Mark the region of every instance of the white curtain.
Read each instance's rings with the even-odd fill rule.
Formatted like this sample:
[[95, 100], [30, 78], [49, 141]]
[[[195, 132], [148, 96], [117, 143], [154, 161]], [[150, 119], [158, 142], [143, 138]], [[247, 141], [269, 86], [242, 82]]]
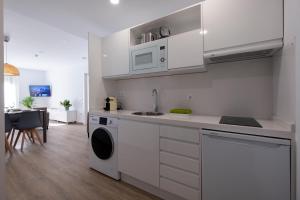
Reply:
[[5, 76], [4, 79], [4, 98], [5, 108], [15, 108], [19, 107], [19, 81], [18, 77], [12, 76]]

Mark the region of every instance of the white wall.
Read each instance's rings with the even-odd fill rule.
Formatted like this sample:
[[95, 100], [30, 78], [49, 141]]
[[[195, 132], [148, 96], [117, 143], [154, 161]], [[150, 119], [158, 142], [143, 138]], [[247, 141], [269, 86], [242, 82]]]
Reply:
[[300, 22], [299, 24], [297, 20], [296, 22], [297, 17], [299, 17], [300, 9], [300, 1], [295, 0], [297, 3], [294, 8], [294, 17], [292, 21], [293, 21], [296, 29], [295, 33], [296, 33], [296, 81], [296, 95], [297, 93], [296, 100], [296, 131], [297, 155], [297, 188], [297, 200], [300, 200], [300, 129], [299, 131], [300, 123]]
[[[159, 89], [159, 101], [160, 111], [167, 112], [172, 108], [177, 107], [189, 107], [193, 110], [194, 114], [207, 115], [225, 115], [250, 116], [267, 119], [272, 117], [272, 64], [270, 59], [264, 59], [260, 60], [256, 60], [239, 62], [222, 64], [210, 65], [207, 73], [174, 76], [160, 77], [125, 80], [118, 81], [119, 98], [123, 103], [125, 108], [131, 110], [151, 110], [153, 104], [152, 91], [153, 87]], [[186, 100], [189, 95], [193, 96], [191, 101]]]
[[[299, 57], [299, 52], [295, 51], [298, 45], [296, 39], [296, 25], [299, 24], [296, 19], [299, 18], [300, 8], [296, 5], [299, 0], [285, 0], [284, 13], [284, 48], [275, 56], [273, 60], [274, 66], [274, 99], [274, 117], [281, 120], [291, 123], [295, 123], [297, 118], [296, 129], [296, 155], [298, 164], [297, 168], [298, 180], [298, 185], [296, 188], [299, 190], [300, 181], [299, 175], [300, 173], [300, 150], [299, 146], [300, 142], [300, 132], [298, 127], [300, 126], [300, 98], [299, 89], [300, 83], [299, 81], [300, 77], [299, 64], [296, 58]], [[300, 192], [298, 190], [298, 195], [297, 199], [300, 200]], [[292, 181], [295, 182], [295, 176], [292, 176]], [[294, 169], [294, 161], [292, 164], [292, 169]], [[292, 154], [294, 155], [294, 148]], [[293, 198], [295, 197], [293, 192]], [[294, 160], [294, 156], [292, 157]]]
[[49, 100], [49, 108], [57, 108], [64, 109], [59, 102], [66, 99], [70, 100], [72, 105], [71, 110], [77, 110], [77, 121], [83, 123], [85, 122], [84, 107], [84, 74], [87, 73], [87, 67], [77, 67], [73, 69], [71, 68], [67, 68], [55, 69], [47, 71], [47, 81], [51, 84], [52, 88], [52, 96]]
[[58, 108], [63, 109], [59, 102], [65, 99], [69, 99], [73, 106], [70, 108], [77, 111], [77, 122], [85, 122], [84, 109], [84, 74], [87, 73], [87, 67], [77, 67], [73, 69], [65, 67], [60, 69], [55, 69], [44, 71], [40, 70], [26, 69], [20, 69], [19, 84], [19, 98], [20, 102], [26, 97], [30, 95], [29, 92], [29, 85], [50, 85], [51, 87], [52, 97], [39, 97], [35, 98], [34, 106], [39, 107]]
[[[0, 95], [1, 93], [0, 102], [0, 200], [4, 200], [5, 198], [4, 182], [5, 178], [4, 173], [4, 150], [5, 146], [4, 139], [4, 120], [3, 115], [4, 109], [3, 111], [4, 105], [3, 90], [4, 84], [3, 77], [2, 73], [3, 75], [3, 42], [1, 42], [0, 45], [0, 63], [2, 63], [0, 69]], [[3, 41], [3, 2], [4, 1], [0, 0], [0, 41]]]
[[[296, 85], [296, 91], [297, 95], [296, 100], [296, 140], [297, 147], [296, 145], [296, 150], [297, 168], [296, 166], [297, 172], [297, 200], [300, 200], [300, 129], [299, 131], [300, 123], [300, 68], [299, 70], [300, 64], [300, 42], [299, 44], [300, 38], [300, 27], [298, 27], [297, 44], [297, 48], [296, 53], [297, 51], [296, 64], [297, 68], [296, 73], [297, 80]], [[300, 9], [299, 8], [298, 13], [300, 13]]]
[[[25, 97], [30, 96], [29, 89], [29, 85], [48, 85], [49, 83], [49, 81], [47, 79], [47, 72], [45, 71], [40, 70], [24, 69], [20, 69], [19, 84], [19, 101], [21, 102]], [[34, 102], [34, 106], [39, 107], [47, 107], [49, 103], [50, 98], [48, 97], [37, 97]]]
[[274, 112], [274, 116], [279, 119], [292, 123], [296, 122], [295, 121], [295, 103], [296, 99], [295, 86], [295, 50], [295, 20], [294, 22], [295, 16], [294, 9], [297, 0], [285, 0], [285, 4], [284, 35], [284, 46], [283, 50], [278, 53], [274, 58]]
[[115, 86], [113, 81], [106, 81], [102, 79], [101, 58], [102, 53], [101, 52], [101, 37], [100, 39], [97, 35], [90, 33], [89, 34], [89, 92], [89, 111], [95, 111], [103, 109], [104, 105], [104, 99], [108, 96], [113, 96], [115, 91], [114, 88]]

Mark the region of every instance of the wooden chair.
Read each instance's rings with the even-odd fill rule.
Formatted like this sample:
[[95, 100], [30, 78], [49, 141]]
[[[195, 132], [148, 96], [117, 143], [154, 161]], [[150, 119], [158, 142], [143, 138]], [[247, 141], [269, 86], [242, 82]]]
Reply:
[[15, 129], [19, 131], [13, 146], [15, 148], [16, 145], [21, 135], [22, 135], [21, 150], [22, 152], [23, 150], [24, 143], [26, 136], [27, 136], [31, 142], [35, 143], [35, 138], [37, 138], [40, 144], [43, 145], [43, 143], [40, 137], [38, 132], [37, 132], [36, 128], [41, 127], [42, 127], [42, 124], [40, 116], [40, 111], [29, 111], [27, 112], [22, 112], [18, 121], [15, 125]]
[[12, 148], [8, 140], [9, 135], [6, 135], [6, 134], [10, 134], [10, 133], [12, 130], [12, 126], [11, 121], [8, 114], [6, 112], [5, 117], [5, 149], [7, 153], [8, 150], [11, 155], [12, 153]]

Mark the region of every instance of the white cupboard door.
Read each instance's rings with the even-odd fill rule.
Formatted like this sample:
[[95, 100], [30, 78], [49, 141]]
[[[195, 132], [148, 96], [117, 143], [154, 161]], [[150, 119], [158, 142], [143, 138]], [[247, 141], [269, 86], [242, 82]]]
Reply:
[[216, 0], [208, 0], [203, 3], [203, 19], [205, 36], [204, 37], [204, 52], [226, 48], [235, 47], [242, 45], [250, 44], [263, 41], [268, 41], [276, 39], [281, 39], [283, 36], [283, 0], [228, 0], [224, 1]]
[[200, 29], [197, 29], [192, 31], [173, 36], [168, 39], [168, 68], [169, 70], [188, 67], [192, 67], [199, 66], [203, 65], [203, 37], [200, 33]]
[[107, 37], [103, 38], [102, 43], [102, 62], [103, 76], [106, 77], [125, 75], [129, 73], [129, 45], [130, 31], [131, 30], [127, 29], [113, 34]]
[[118, 130], [118, 151], [119, 171], [147, 183], [157, 187], [159, 186], [159, 125], [125, 120], [120, 120]]

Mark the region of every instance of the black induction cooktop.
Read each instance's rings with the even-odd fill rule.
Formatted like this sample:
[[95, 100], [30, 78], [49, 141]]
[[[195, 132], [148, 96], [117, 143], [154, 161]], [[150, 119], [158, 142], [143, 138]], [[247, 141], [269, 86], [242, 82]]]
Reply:
[[232, 125], [243, 126], [255, 127], [262, 128], [262, 127], [254, 118], [246, 117], [240, 117], [226, 116], [222, 116], [222, 117], [219, 123], [222, 124]]

